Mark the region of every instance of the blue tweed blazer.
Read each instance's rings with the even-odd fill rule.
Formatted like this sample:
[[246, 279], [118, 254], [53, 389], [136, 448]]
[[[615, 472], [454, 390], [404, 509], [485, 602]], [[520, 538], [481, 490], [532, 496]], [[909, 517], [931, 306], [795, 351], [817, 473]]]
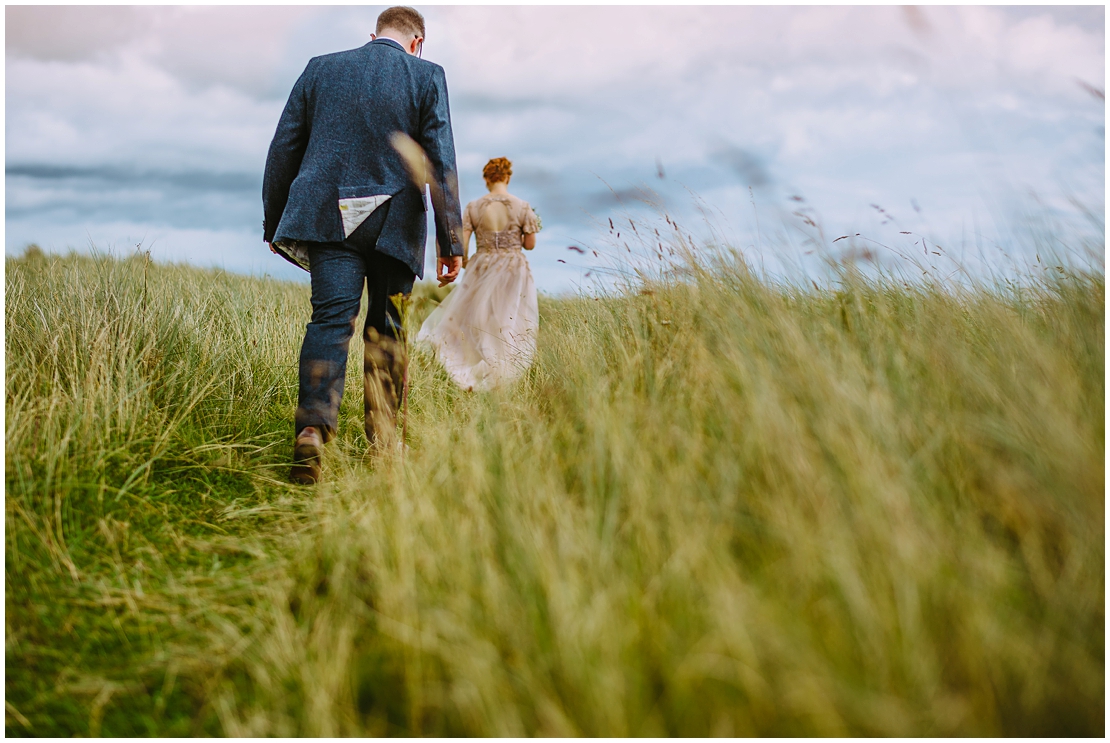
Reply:
[[[395, 41], [379, 38], [359, 48], [313, 58], [295, 84], [280, 119], [267, 158], [263, 184], [264, 238], [293, 263], [308, 268], [303, 242], [343, 242], [344, 234], [339, 199], [390, 196], [381, 209], [389, 209], [383, 227], [372, 247], [407, 264], [415, 274], [422, 277], [427, 233], [425, 191], [418, 187], [390, 140], [399, 131], [422, 146], [430, 166], [427, 173], [434, 211], [437, 248], [441, 257], [463, 255], [457, 168], [443, 67], [410, 55]], [[353, 244], [374, 239], [357, 228], [346, 238]]]

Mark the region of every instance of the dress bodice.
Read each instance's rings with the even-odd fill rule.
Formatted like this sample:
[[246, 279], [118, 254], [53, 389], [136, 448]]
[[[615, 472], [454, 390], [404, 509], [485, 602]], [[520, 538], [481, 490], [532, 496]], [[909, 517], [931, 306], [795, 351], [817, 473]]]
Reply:
[[[523, 247], [523, 235], [539, 231], [535, 216], [528, 203], [514, 196], [506, 194], [488, 194], [481, 198], [469, 203], [464, 213], [464, 228], [474, 233], [478, 251], [520, 251]], [[483, 216], [488, 208], [495, 203], [503, 204], [506, 208], [508, 221], [501, 230], [488, 229]]]
[[519, 227], [510, 227], [500, 231], [484, 231], [476, 232], [476, 240], [477, 250], [521, 250], [523, 246], [523, 237]]

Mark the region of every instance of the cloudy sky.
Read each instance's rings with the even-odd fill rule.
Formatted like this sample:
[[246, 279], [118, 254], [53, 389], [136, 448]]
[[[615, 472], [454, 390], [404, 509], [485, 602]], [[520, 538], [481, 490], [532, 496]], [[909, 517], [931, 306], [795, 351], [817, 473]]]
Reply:
[[[920, 250], [919, 236], [942, 243], [963, 262], [993, 268], [1028, 246], [1017, 225], [1049, 222], [1076, 244], [1082, 234], [1100, 236], [1104, 217], [1104, 7], [901, 7], [447, 6], [420, 6], [429, 24], [424, 56], [447, 69], [464, 202], [482, 195], [481, 166], [493, 155], [514, 160], [513, 191], [534, 204], [546, 226], [530, 259], [541, 291], [564, 292], [593, 282], [616, 254], [608, 221], [673, 218], [695, 238], [733, 244], [771, 274], [814, 270], [815, 253], [881, 244], [898, 251]], [[8, 6], [6, 10], [6, 250], [13, 255], [33, 241], [49, 251], [90, 248], [125, 254], [139, 242], [157, 258], [290, 278], [305, 276], [268, 252], [261, 240], [261, 177], [267, 149], [287, 94], [310, 56], [363, 45], [383, 7]]]

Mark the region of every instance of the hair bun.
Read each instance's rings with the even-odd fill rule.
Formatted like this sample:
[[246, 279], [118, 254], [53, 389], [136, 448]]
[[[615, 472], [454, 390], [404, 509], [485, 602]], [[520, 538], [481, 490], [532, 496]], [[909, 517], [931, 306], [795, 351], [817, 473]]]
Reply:
[[507, 181], [512, 174], [512, 163], [507, 158], [501, 157], [490, 159], [483, 169], [483, 176], [486, 181], [490, 183], [495, 183]]

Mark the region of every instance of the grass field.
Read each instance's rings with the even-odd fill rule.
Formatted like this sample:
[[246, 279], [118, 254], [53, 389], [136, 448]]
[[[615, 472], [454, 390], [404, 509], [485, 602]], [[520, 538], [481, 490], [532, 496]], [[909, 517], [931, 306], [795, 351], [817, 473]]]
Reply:
[[[426, 355], [414, 355], [406, 456], [369, 455], [361, 434], [360, 347], [354, 345], [338, 437], [315, 489], [287, 485], [298, 350], [309, 308], [304, 286], [131, 260], [32, 254], [6, 262], [6, 731], [8, 735], [998, 735], [1104, 735], [1104, 276], [1055, 271], [1021, 285], [935, 286], [844, 274], [839, 284], [804, 290], [761, 283], [738, 260], [690, 264], [680, 280], [660, 278], [617, 297], [542, 300], [539, 357], [528, 375], [510, 388], [479, 395], [459, 393]], [[423, 291], [411, 318], [419, 322], [436, 298]]]

